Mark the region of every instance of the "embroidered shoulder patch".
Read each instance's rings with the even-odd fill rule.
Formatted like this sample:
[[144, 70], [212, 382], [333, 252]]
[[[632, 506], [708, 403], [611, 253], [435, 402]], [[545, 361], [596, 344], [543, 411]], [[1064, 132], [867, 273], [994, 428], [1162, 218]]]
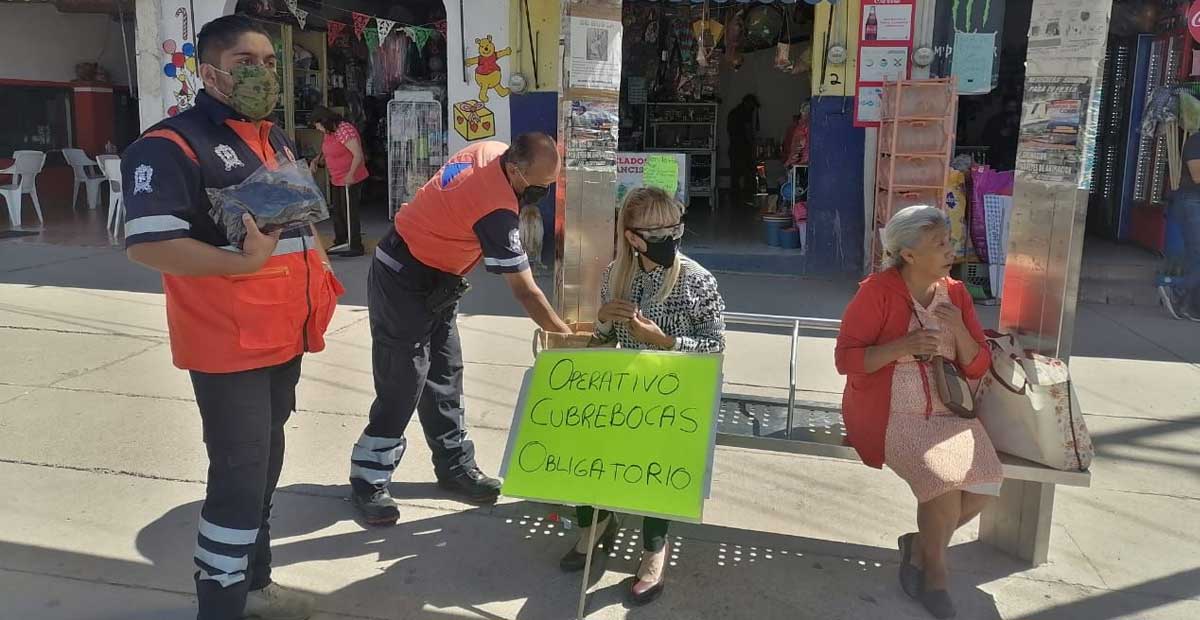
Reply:
[[133, 177], [134, 184], [133, 191], [134, 195], [145, 193], [152, 193], [153, 189], [151, 184], [154, 171], [153, 167], [147, 164], [141, 164], [135, 169]]

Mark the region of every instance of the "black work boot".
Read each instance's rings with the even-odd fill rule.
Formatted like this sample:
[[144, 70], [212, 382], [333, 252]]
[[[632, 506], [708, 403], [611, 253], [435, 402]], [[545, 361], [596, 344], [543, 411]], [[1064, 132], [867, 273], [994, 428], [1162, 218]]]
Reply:
[[378, 489], [372, 487], [364, 492], [352, 491], [351, 500], [365, 522], [371, 525], [390, 526], [395, 524], [399, 517], [399, 512], [395, 502], [386, 488]]
[[501, 486], [501, 481], [486, 475], [477, 467], [462, 470], [458, 475], [438, 479], [438, 487], [460, 496], [473, 503], [486, 504], [494, 503], [498, 497]]

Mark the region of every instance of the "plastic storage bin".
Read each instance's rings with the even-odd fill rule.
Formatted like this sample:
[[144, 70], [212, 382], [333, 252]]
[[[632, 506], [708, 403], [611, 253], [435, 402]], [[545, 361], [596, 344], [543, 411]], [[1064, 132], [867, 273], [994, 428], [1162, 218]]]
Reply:
[[[880, 128], [880, 148], [883, 152], [893, 154], [934, 154], [941, 155], [946, 151], [949, 138], [942, 127], [942, 123], [927, 121], [899, 121], [885, 121]], [[892, 144], [893, 138], [893, 125], [895, 129], [895, 144]]]
[[943, 207], [944, 198], [938, 189], [890, 192], [881, 189], [876, 196], [876, 211], [888, 205], [889, 194], [891, 199], [891, 209], [889, 213], [893, 214], [902, 209], [913, 206], [920, 205]]
[[900, 90], [898, 102], [890, 100], [892, 96], [888, 89], [884, 89], [882, 98], [883, 114], [885, 119], [912, 117], [938, 119], [947, 113], [953, 100], [955, 91], [948, 80], [930, 80], [926, 81], [905, 82]]
[[[900, 186], [917, 188], [938, 189], [942, 188], [946, 175], [946, 171], [942, 164], [942, 157], [931, 156], [919, 158], [897, 158], [881, 157], [878, 166], [877, 175], [879, 186]], [[893, 162], [894, 160], [895, 178], [891, 179]]]

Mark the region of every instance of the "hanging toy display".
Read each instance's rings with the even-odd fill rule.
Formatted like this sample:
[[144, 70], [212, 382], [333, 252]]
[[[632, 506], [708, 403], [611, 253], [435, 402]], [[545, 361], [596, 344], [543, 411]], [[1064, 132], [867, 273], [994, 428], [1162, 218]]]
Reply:
[[735, 71], [741, 68], [744, 59], [741, 52], [741, 46], [743, 42], [745, 9], [739, 9], [731, 13], [725, 27], [725, 37], [726, 59], [728, 63]]

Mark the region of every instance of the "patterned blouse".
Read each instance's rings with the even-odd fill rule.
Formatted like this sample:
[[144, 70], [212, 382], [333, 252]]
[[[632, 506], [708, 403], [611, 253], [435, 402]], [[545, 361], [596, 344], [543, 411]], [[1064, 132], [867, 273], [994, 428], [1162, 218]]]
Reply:
[[[717, 287], [717, 281], [706, 269], [685, 256], [681, 256], [681, 268], [676, 286], [661, 304], [654, 301], [666, 271], [662, 266], [648, 272], [638, 268], [631, 287], [630, 301], [667, 335], [675, 338], [674, 350], [685, 352], [720, 353], [725, 347], [723, 311], [726, 307]], [[634, 339], [628, 324], [596, 322], [593, 345], [618, 343], [621, 348], [648, 349], [652, 347]], [[601, 294], [602, 305], [611, 302], [610, 277], [613, 267], [611, 263], [604, 273]]]

